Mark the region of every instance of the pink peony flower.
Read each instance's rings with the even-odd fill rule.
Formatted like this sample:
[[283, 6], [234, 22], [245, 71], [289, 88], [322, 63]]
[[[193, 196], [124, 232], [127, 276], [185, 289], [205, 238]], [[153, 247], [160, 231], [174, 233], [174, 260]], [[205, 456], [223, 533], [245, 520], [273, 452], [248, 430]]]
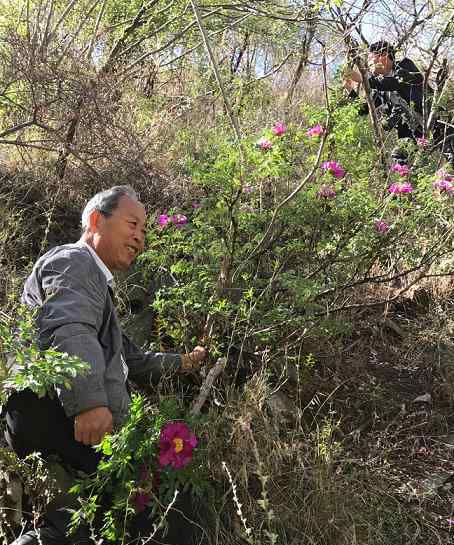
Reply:
[[375, 228], [378, 233], [383, 234], [387, 233], [390, 227], [385, 221], [376, 219], [374, 223]]
[[442, 193], [443, 192], [451, 193], [454, 191], [454, 187], [452, 182], [448, 179], [438, 179], [440, 180], [436, 180], [433, 184], [433, 188], [438, 190]]
[[165, 214], [161, 214], [158, 218], [158, 225], [160, 229], [161, 229], [165, 228], [170, 220], [170, 218], [169, 216]]
[[410, 193], [414, 190], [413, 189], [412, 185], [408, 182], [404, 183], [394, 183], [389, 186], [388, 191], [389, 192], [393, 194]]
[[271, 141], [265, 138], [261, 138], [256, 144], [256, 147], [262, 150], [263, 151], [267, 151], [273, 148], [271, 147], [273, 146]]
[[436, 172], [436, 176], [438, 180], [446, 180], [450, 182], [453, 182], [454, 180], [454, 176], [449, 173], [444, 169], [440, 169]]
[[392, 164], [391, 171], [393, 172], [397, 172], [400, 176], [405, 177], [403, 176], [408, 176], [410, 172], [410, 168], [405, 164], [401, 164], [397, 163], [393, 165]]
[[321, 169], [323, 173], [327, 172], [331, 174], [336, 178], [339, 179], [344, 177], [345, 175], [345, 171], [341, 165], [335, 161], [327, 161], [323, 163], [322, 162]]
[[287, 130], [285, 124], [281, 122], [278, 122], [273, 126], [272, 131], [275, 136], [282, 136], [286, 131]]
[[253, 187], [250, 185], [244, 185], [242, 189], [243, 193], [251, 193], [253, 191]]
[[310, 137], [318, 137], [324, 134], [325, 130], [324, 127], [319, 124], [316, 125], [312, 127], [307, 130], [306, 135]]
[[171, 216], [170, 221], [174, 224], [176, 228], [180, 228], [187, 224], [188, 220], [186, 216], [182, 214], [176, 214]]
[[336, 193], [335, 189], [331, 186], [327, 185], [322, 185], [317, 193], [317, 197], [319, 198], [332, 199], [336, 197]]
[[182, 422], [169, 422], [163, 426], [161, 430], [159, 444], [160, 451], [159, 456], [159, 463], [161, 466], [170, 465], [175, 469], [181, 468], [189, 464], [192, 459], [192, 450], [196, 447], [198, 442], [196, 437], [186, 423]]
[[416, 141], [417, 145], [423, 149], [427, 148], [429, 144], [429, 140], [425, 137], [418, 137], [420, 138], [416, 138]]

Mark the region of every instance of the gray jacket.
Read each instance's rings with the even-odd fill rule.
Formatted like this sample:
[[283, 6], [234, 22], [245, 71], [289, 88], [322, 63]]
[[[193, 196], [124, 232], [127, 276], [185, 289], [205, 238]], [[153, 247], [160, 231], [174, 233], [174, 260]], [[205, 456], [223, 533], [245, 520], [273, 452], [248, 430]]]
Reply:
[[75, 377], [71, 389], [57, 387], [57, 393], [67, 415], [71, 417], [91, 408], [106, 406], [110, 408], [116, 426], [121, 425], [127, 416], [130, 400], [126, 382], [127, 376], [136, 382], [144, 384], [157, 381], [164, 371], [175, 372], [181, 365], [181, 358], [179, 354], [159, 353], [143, 353], [122, 333], [113, 302], [110, 288], [105, 277], [87, 248], [72, 243], [51, 249], [38, 260], [26, 282], [21, 301], [32, 308], [39, 307], [37, 321], [40, 348], [45, 349], [52, 346], [60, 351], [76, 355], [90, 364], [91, 369], [87, 375]]

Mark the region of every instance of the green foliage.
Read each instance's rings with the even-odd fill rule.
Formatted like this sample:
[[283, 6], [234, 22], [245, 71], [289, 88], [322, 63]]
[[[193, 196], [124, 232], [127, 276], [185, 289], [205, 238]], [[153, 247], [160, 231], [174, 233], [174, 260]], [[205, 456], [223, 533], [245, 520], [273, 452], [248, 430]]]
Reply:
[[[191, 156], [192, 145], [188, 144], [185, 169], [204, 196], [196, 208], [190, 206], [169, 210], [166, 214], [184, 213], [189, 220], [185, 226], [175, 226], [170, 219], [164, 227], [157, 225], [148, 232], [148, 250], [140, 260], [146, 275], [155, 275], [164, 270], [171, 279], [158, 293], [154, 304], [162, 328], [181, 345], [191, 344], [209, 333], [212, 354], [226, 353], [227, 342], [250, 352], [266, 349], [278, 350], [285, 346], [289, 357], [300, 355], [300, 343], [307, 329], [322, 335], [341, 335], [348, 331], [348, 323], [330, 316], [330, 310], [348, 305], [350, 294], [359, 286], [383, 282], [395, 275], [437, 262], [446, 250], [443, 237], [452, 207], [452, 199], [434, 190], [435, 163], [411, 143], [409, 152], [413, 161], [411, 178], [413, 193], [392, 194], [387, 190], [392, 183], [402, 183], [405, 179], [381, 165], [367, 120], [358, 116], [358, 104], [338, 104], [334, 108], [321, 161], [338, 161], [347, 173], [340, 179], [320, 169], [301, 191], [281, 209], [266, 240], [262, 241], [275, 208], [300, 182], [313, 165], [320, 143], [319, 138], [307, 136], [307, 128], [326, 119], [326, 111], [314, 107], [305, 109], [306, 127], [289, 127], [285, 134], [276, 137], [270, 129], [245, 137], [241, 150], [227, 134], [216, 131], [206, 136], [206, 144]], [[331, 198], [323, 197], [323, 189], [327, 186], [336, 193]], [[264, 138], [270, 142], [270, 149], [262, 149], [259, 142]], [[381, 233], [376, 224], [381, 221], [390, 227]]]
[[0, 391], [0, 399], [3, 404], [12, 392], [29, 389], [42, 398], [45, 394], [53, 395], [55, 384], [71, 389], [71, 379], [89, 369], [89, 365], [78, 357], [60, 352], [52, 348], [45, 350], [40, 350], [38, 346], [38, 335], [36, 329], [35, 319], [36, 315], [27, 308], [22, 306], [17, 308], [16, 316], [12, 318], [6, 316], [0, 319], [0, 378], [1, 382]]
[[[3, 543], [9, 543], [14, 539], [11, 535], [11, 529], [15, 527], [14, 521], [20, 513], [20, 508], [22, 501], [22, 491], [27, 495], [29, 512], [35, 520], [43, 513], [48, 505], [60, 491], [57, 482], [49, 470], [49, 466], [41, 457], [39, 453], [33, 453], [20, 460], [10, 449], [0, 448], [0, 474], [1, 478], [0, 497], [2, 508], [0, 516], [0, 538]], [[15, 490], [17, 494], [10, 494]]]
[[189, 464], [176, 470], [168, 466], [161, 467], [158, 461], [160, 432], [164, 424], [174, 421], [185, 422], [194, 430], [201, 429], [202, 419], [184, 417], [182, 410], [173, 399], [164, 399], [158, 408], [151, 406], [142, 395], [133, 395], [127, 422], [117, 433], [105, 437], [97, 449], [104, 455], [98, 466], [96, 473], [80, 481], [70, 491], [78, 497], [82, 507], [74, 513], [72, 525], [73, 531], [82, 521], [100, 528], [100, 535], [106, 540], [116, 542], [129, 535], [142, 498], [149, 508], [148, 516], [152, 518], [156, 525], [163, 523], [166, 508], [173, 500], [176, 491], [181, 492], [190, 487], [192, 495], [200, 495], [208, 490], [204, 448], [200, 440]]

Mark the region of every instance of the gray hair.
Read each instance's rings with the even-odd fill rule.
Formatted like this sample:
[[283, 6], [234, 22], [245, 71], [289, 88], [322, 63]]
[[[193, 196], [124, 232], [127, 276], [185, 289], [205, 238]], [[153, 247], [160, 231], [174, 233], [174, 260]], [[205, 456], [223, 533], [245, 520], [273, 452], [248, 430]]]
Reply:
[[121, 186], [115, 186], [107, 190], [98, 193], [90, 199], [83, 210], [81, 218], [82, 230], [85, 231], [88, 227], [88, 221], [91, 213], [96, 210], [106, 216], [110, 216], [118, 206], [121, 197], [126, 196], [138, 202], [139, 202], [138, 195], [132, 187], [128, 185], [123, 185]]

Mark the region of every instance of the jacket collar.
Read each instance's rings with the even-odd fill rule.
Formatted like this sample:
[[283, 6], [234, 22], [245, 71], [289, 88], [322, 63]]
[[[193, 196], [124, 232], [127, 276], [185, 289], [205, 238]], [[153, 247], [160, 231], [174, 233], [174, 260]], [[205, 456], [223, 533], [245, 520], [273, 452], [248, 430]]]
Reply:
[[112, 274], [93, 248], [84, 241], [79, 240], [76, 244], [81, 247], [86, 247], [90, 252], [99, 268], [105, 277], [108, 285], [110, 288], [114, 288], [114, 279]]

